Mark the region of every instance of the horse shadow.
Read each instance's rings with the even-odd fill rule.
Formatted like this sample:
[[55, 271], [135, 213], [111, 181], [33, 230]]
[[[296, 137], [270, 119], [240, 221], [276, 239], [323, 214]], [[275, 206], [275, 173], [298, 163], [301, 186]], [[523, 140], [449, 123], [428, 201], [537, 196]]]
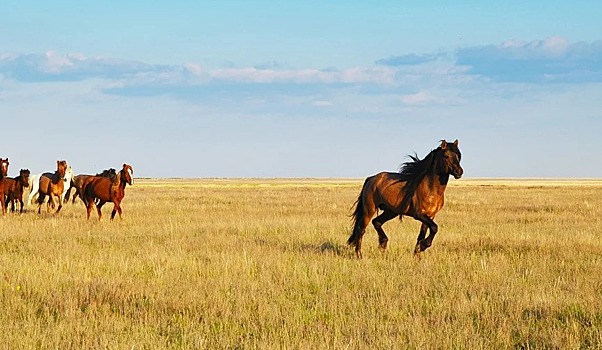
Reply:
[[323, 255], [339, 256], [344, 257], [350, 256], [352, 252], [349, 247], [345, 244], [334, 242], [330, 240], [323, 241], [325, 242], [314, 244], [302, 244], [298, 249], [302, 252]]
[[348, 257], [354, 255], [353, 251], [345, 244], [339, 243], [331, 240], [327, 240], [320, 243], [303, 243], [293, 242], [286, 243], [280, 242], [276, 242], [262, 238], [258, 238], [253, 240], [254, 243], [264, 247], [268, 247], [270, 249], [276, 249], [281, 251], [314, 255], [322, 255]]

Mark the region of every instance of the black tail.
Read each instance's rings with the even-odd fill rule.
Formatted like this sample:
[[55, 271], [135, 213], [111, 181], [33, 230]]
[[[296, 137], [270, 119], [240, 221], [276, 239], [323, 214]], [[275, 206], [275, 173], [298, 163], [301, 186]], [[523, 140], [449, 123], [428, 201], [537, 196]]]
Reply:
[[357, 246], [358, 241], [361, 237], [361, 233], [362, 229], [359, 225], [365, 215], [364, 210], [363, 199], [363, 195], [367, 180], [366, 180], [358, 197], [355, 203], [355, 209], [352, 215], [351, 214], [353, 225], [353, 229], [352, 233], [347, 242], [350, 246]]
[[87, 207], [88, 203], [87, 196], [87, 190], [86, 190], [90, 183], [85, 183], [83, 184], [82, 185], [81, 190], [79, 193], [79, 195], [83, 202], [86, 207]]

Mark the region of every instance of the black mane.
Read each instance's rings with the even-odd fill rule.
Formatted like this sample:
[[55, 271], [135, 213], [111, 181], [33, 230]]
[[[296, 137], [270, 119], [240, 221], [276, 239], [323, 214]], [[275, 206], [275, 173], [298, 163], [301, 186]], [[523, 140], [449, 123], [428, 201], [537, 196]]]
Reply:
[[406, 182], [403, 188], [403, 196], [401, 204], [401, 208], [407, 208], [410, 203], [412, 198], [414, 195], [419, 184], [427, 174], [433, 168], [435, 161], [435, 157], [438, 151], [442, 149], [439, 146], [437, 149], [433, 150], [422, 160], [416, 154], [410, 155], [411, 161], [403, 163], [400, 167], [399, 174], [399, 181]]

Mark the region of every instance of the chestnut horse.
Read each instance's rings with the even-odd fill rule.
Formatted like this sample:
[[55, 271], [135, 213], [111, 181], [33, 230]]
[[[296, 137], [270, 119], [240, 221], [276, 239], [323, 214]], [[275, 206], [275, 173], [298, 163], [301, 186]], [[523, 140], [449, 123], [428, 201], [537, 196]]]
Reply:
[[38, 208], [38, 215], [41, 211], [41, 206], [44, 202], [45, 196], [49, 196], [47, 207], [47, 211], [49, 212], [51, 207], [55, 208], [55, 195], [58, 199], [58, 207], [56, 211], [57, 215], [60, 211], [63, 203], [64, 183], [66, 172], [68, 166], [65, 160], [57, 161], [57, 170], [53, 173], [43, 173], [39, 179], [38, 200], [37, 198]]
[[[30, 175], [29, 180], [30, 191], [28, 199], [28, 204], [31, 203], [34, 197], [39, 194], [39, 190], [40, 180], [44, 174], [37, 174], [33, 175]], [[73, 176], [73, 171], [71, 166], [67, 165], [65, 172], [65, 176], [63, 178], [63, 192], [61, 196], [61, 201], [66, 196], [70, 188], [68, 185], [72, 182]], [[51, 176], [53, 173], [45, 173], [45, 176]]]
[[107, 202], [112, 202], [114, 205], [111, 215], [111, 220], [113, 220], [117, 211], [121, 219], [122, 211], [120, 204], [124, 197], [126, 184], [133, 185], [133, 168], [127, 164], [123, 164], [123, 168], [118, 172], [115, 181], [112, 182], [110, 178], [99, 176], [88, 177], [84, 182], [82, 186], [83, 200], [87, 209], [87, 219], [89, 220], [92, 207], [96, 204], [99, 220], [102, 218], [102, 206]]
[[[382, 228], [384, 223], [396, 217], [409, 216], [422, 223], [414, 251], [416, 255], [430, 247], [438, 229], [437, 224], [433, 221], [435, 216], [441, 209], [444, 203], [444, 194], [450, 175], [457, 179], [462, 176], [463, 170], [460, 165], [461, 155], [456, 139], [452, 144], [443, 140], [438, 148], [430, 152], [422, 161], [416, 156], [410, 156], [412, 161], [403, 164], [399, 173], [382, 172], [367, 178], [356, 202], [355, 210], [352, 215], [353, 223], [353, 231], [347, 242], [350, 246], [354, 246], [358, 258], [362, 257], [361, 248], [362, 238], [371, 219], [380, 208], [383, 212], [371, 221], [379, 236], [379, 246], [384, 251], [387, 246], [388, 238]], [[429, 236], [425, 237], [428, 228]]]
[[2, 214], [4, 215], [6, 212], [6, 205], [4, 199], [6, 194], [4, 188], [4, 184], [3, 184], [8, 173], [9, 160], [7, 157], [6, 159], [0, 158], [0, 183], [2, 184], [0, 187], [0, 204], [2, 208]]
[[[80, 174], [73, 177], [70, 183], [70, 186], [68, 190], [65, 198], [65, 202], [68, 202], [71, 188], [75, 188], [75, 192], [72, 199], [72, 204], [74, 204], [78, 196], [83, 200], [82, 191], [82, 187], [85, 180], [93, 175], [84, 174]], [[116, 179], [117, 173], [115, 169], [111, 168], [110, 169], [106, 169], [101, 172], [96, 174], [95, 176], [98, 176], [110, 178], [113, 183]]]
[[20, 169], [20, 175], [14, 178], [5, 178], [3, 182], [3, 188], [6, 199], [5, 204], [7, 208], [9, 203], [11, 204], [11, 212], [15, 212], [15, 203], [18, 201], [20, 205], [20, 213], [22, 213], [24, 208], [23, 197], [23, 187], [29, 187], [29, 179], [30, 171], [27, 169]]

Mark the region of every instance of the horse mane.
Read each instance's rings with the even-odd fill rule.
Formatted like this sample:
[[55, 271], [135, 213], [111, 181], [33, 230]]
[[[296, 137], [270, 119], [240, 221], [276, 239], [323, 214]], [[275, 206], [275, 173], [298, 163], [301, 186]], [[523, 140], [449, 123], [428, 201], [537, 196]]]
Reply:
[[114, 180], [112, 180], [113, 185], [115, 186], [119, 186], [121, 184], [122, 170], [119, 170], [116, 175]]
[[433, 150], [421, 160], [416, 153], [413, 155], [408, 155], [411, 159], [411, 161], [403, 163], [400, 167], [399, 174], [399, 179], [398, 181], [407, 183], [403, 187], [403, 197], [401, 203], [401, 208], [408, 208], [412, 198], [414, 195], [420, 183], [433, 167], [435, 162], [435, 157], [437, 153], [442, 147], [438, 147], [437, 149]]

